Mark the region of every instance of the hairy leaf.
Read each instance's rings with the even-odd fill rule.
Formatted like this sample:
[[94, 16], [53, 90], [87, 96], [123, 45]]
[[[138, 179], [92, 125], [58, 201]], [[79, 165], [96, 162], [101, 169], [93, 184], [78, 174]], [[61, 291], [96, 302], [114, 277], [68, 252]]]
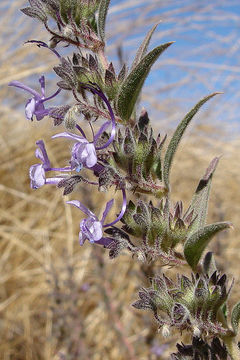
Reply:
[[152, 28], [147, 34], [139, 48], [137, 52], [132, 65], [131, 70], [136, 67], [141, 60], [145, 55], [146, 54], [149, 43], [154, 32], [159, 23], [156, 23]]
[[169, 179], [170, 171], [173, 159], [177, 149], [179, 143], [188, 125], [194, 116], [205, 102], [206, 102], [213, 97], [218, 94], [221, 94], [218, 92], [214, 92], [216, 93], [211, 94], [206, 97], [205, 97], [196, 104], [193, 109], [190, 110], [178, 126], [173, 135], [167, 149], [164, 160], [163, 176], [164, 182], [167, 188], [169, 188]]
[[231, 316], [231, 322], [233, 330], [235, 335], [237, 335], [239, 326], [240, 318], [240, 302], [238, 302], [233, 308]]
[[185, 258], [189, 265], [191, 266], [193, 270], [195, 270], [197, 266], [203, 252], [206, 247], [215, 234], [219, 232], [232, 226], [233, 225], [229, 222], [218, 222], [220, 223], [216, 223], [208, 225], [201, 229], [196, 232], [187, 239], [184, 245], [184, 252]]
[[137, 66], [134, 68], [123, 82], [121, 86], [118, 94], [117, 103], [117, 109], [120, 116], [125, 121], [129, 120], [133, 111], [139, 95], [145, 80], [152, 66], [164, 50], [166, 50], [173, 42], [168, 43], [164, 44], [157, 47], [144, 56]]
[[208, 167], [204, 175], [200, 180], [192, 200], [190, 205], [184, 217], [185, 219], [192, 211], [193, 213], [192, 218], [196, 218], [189, 234], [191, 234], [203, 227], [206, 223], [207, 212], [208, 206], [208, 202], [213, 174], [218, 164], [220, 157], [215, 157], [211, 162]]
[[47, 17], [45, 13], [40, 9], [39, 9], [32, 7], [27, 7], [20, 10], [26, 15], [33, 18], [36, 18], [41, 21], [45, 23], [47, 21]]
[[111, 0], [101, 0], [99, 6], [98, 21], [97, 25], [98, 29], [98, 32], [102, 41], [104, 42], [105, 38], [105, 30], [106, 18], [109, 6]]

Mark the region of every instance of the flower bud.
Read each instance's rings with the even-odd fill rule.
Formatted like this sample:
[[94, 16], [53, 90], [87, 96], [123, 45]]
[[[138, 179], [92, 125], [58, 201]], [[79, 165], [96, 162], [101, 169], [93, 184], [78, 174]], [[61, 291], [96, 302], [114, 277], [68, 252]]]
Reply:
[[76, 112], [77, 114], [77, 108], [76, 106], [72, 106], [67, 112], [64, 117], [64, 124], [67, 129], [72, 130], [75, 128], [77, 119]]
[[201, 333], [200, 329], [196, 326], [194, 326], [193, 329], [193, 335], [196, 337], [200, 338], [201, 334]]
[[162, 336], [166, 338], [170, 336], [171, 332], [170, 331], [169, 325], [165, 324], [164, 324], [161, 331], [162, 335]]
[[145, 262], [146, 261], [146, 257], [143, 251], [139, 250], [137, 253], [137, 259], [142, 262]]
[[72, 38], [74, 34], [73, 31], [73, 30], [71, 25], [67, 24], [64, 28], [63, 31], [63, 35], [68, 38]]

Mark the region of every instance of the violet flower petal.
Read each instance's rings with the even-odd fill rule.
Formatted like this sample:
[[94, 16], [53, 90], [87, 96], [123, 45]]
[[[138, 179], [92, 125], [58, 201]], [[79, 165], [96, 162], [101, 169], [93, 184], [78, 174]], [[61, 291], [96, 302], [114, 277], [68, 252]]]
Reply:
[[36, 143], [36, 144], [38, 147], [35, 152], [36, 157], [40, 159], [41, 160], [43, 164], [43, 168], [46, 170], [51, 168], [51, 164], [48, 156], [47, 153], [43, 140], [38, 140]]
[[85, 241], [86, 239], [87, 241], [87, 236], [80, 231], [79, 234], [79, 242], [80, 246], [83, 246]]
[[69, 138], [69, 139], [77, 141], [81, 143], [88, 143], [88, 141], [84, 138], [81, 136], [77, 135], [73, 133], [65, 132], [61, 132], [63, 133], [59, 133], [52, 136], [52, 138], [57, 138], [62, 137]]
[[25, 106], [25, 113], [27, 120], [32, 120], [34, 112], [35, 112], [36, 104], [35, 98], [32, 98], [28, 100]]
[[99, 220], [92, 217], [88, 217], [90, 218], [84, 219], [82, 220], [80, 224], [80, 232], [85, 235], [86, 238], [92, 243], [101, 239], [103, 234], [102, 224]]
[[46, 77], [42, 76], [39, 78], [39, 82], [41, 87], [42, 96], [45, 97], [45, 78]]
[[86, 167], [91, 168], [95, 165], [96, 165], [97, 161], [97, 157], [95, 148], [94, 144], [90, 143], [86, 144], [81, 144], [81, 158], [84, 165], [86, 165]]
[[[50, 110], [49, 109], [45, 109], [44, 106], [42, 110], [39, 110], [40, 105], [39, 107], [40, 104], [37, 104], [36, 108], [35, 109], [34, 115], [36, 116], [36, 120], [39, 121], [43, 119], [46, 115], [48, 115]], [[37, 108], [38, 110], [36, 110]]]
[[26, 91], [33, 95], [35, 98], [40, 100], [41, 98], [40, 94], [38, 92], [22, 83], [18, 81], [14, 81], [16, 80], [12, 81], [8, 84], [8, 86], [12, 86], [17, 87]]
[[108, 202], [107, 203], [105, 209], [103, 213], [103, 215], [101, 221], [102, 225], [104, 223], [105, 219], [110, 211], [112, 207], [114, 200], [112, 199]]
[[43, 106], [43, 102], [41, 99], [40, 101], [36, 101], [35, 109], [33, 115], [35, 115], [38, 122], [39, 121], [43, 119], [45, 115], [48, 115], [49, 111], [50, 110], [45, 109], [44, 104]]
[[71, 201], [67, 201], [66, 203], [74, 206], [78, 208], [87, 215], [91, 217], [95, 217], [93, 218], [97, 219], [96, 215], [92, 212], [79, 201], [77, 200], [73, 200]]
[[42, 164], [34, 164], [36, 165], [32, 165], [29, 170], [29, 175], [31, 182], [30, 184], [31, 188], [36, 189], [42, 187], [45, 183], [46, 180], [45, 173], [44, 169]]

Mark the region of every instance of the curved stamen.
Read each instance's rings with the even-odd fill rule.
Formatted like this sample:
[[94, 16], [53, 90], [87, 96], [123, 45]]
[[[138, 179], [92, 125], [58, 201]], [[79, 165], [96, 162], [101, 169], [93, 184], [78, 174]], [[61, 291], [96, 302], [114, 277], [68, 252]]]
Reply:
[[121, 211], [117, 218], [112, 222], [107, 224], [104, 224], [103, 227], [106, 227], [111, 226], [118, 222], [123, 216], [126, 210], [127, 202], [126, 196], [126, 192], [125, 189], [122, 188], [121, 191], [122, 189], [123, 201]]
[[94, 142], [98, 142], [97, 141], [102, 134], [108, 127], [111, 123], [111, 121], [107, 121], [109, 122], [105, 122], [101, 127], [97, 133], [94, 137]]
[[40, 100], [42, 103], [51, 99], [58, 95], [58, 94], [63, 90], [59, 88], [54, 94], [50, 96]]
[[50, 48], [45, 42], [36, 40], [29, 40], [24, 43], [36, 43], [38, 47], [42, 47], [40, 46], [47, 48], [53, 52], [58, 58], [61, 58], [60, 54], [54, 49]]
[[86, 137], [86, 136], [82, 128], [77, 124], [75, 126], [83, 136], [85, 139]]
[[98, 85], [94, 83], [88, 84], [86, 84], [82, 83], [82, 87], [89, 90], [94, 93], [98, 95], [105, 103], [108, 109], [111, 119], [112, 124], [112, 128], [110, 137], [106, 143], [102, 146], [100, 147], [96, 147], [96, 150], [100, 150], [105, 148], [109, 146], [113, 141], [115, 137], [116, 131], [116, 122], [114, 113], [110, 104], [108, 100]]

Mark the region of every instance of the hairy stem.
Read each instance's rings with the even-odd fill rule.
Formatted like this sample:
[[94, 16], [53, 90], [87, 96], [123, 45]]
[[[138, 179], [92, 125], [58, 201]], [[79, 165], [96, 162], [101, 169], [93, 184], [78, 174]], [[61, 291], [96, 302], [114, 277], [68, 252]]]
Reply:
[[224, 337], [223, 340], [227, 348], [229, 355], [230, 355], [232, 360], [239, 360], [240, 358], [240, 351], [237, 343], [235, 339], [236, 338], [230, 337]]

